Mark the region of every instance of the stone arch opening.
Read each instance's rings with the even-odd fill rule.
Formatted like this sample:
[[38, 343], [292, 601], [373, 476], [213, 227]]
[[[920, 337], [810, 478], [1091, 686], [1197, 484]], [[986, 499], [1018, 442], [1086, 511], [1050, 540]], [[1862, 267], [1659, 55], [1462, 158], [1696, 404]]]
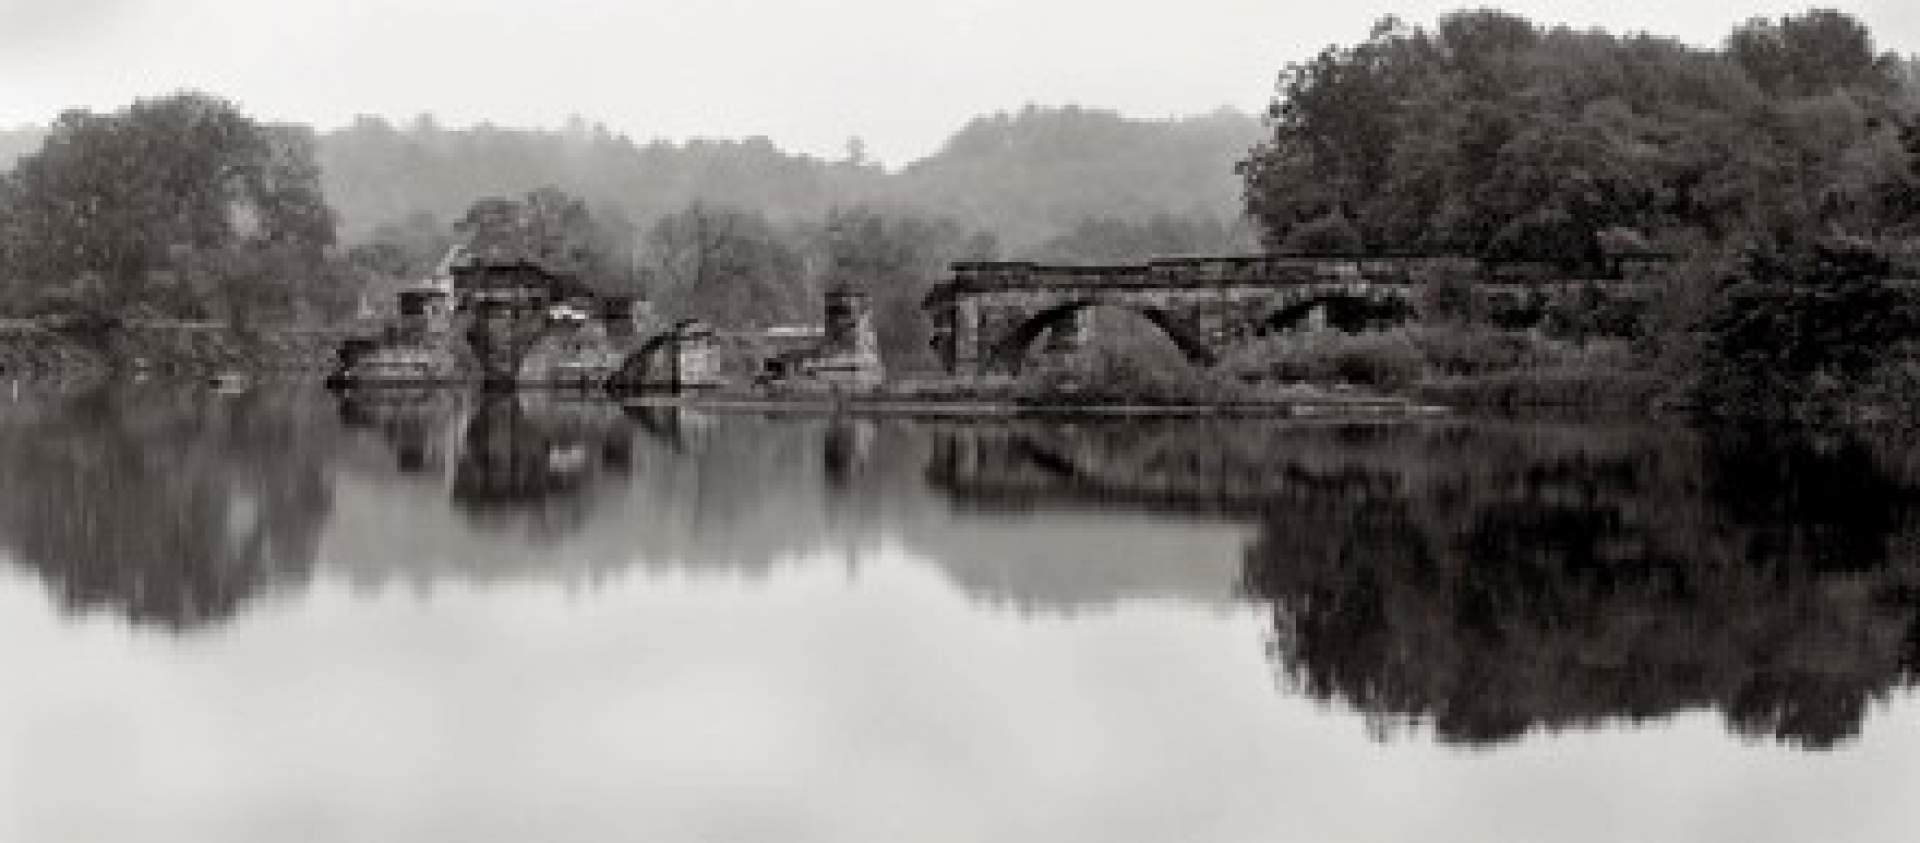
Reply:
[[651, 337], [623, 359], [612, 380], [612, 385], [621, 388], [633, 389], [657, 382], [668, 373], [663, 368], [671, 369], [671, 361], [662, 359], [663, 352], [671, 352], [675, 338], [671, 331]]
[[1274, 310], [1260, 321], [1258, 333], [1269, 334], [1322, 326], [1349, 333], [1393, 327], [1413, 320], [1418, 315], [1412, 303], [1399, 296], [1358, 296], [1345, 293], [1325, 293], [1305, 297], [1289, 302]]
[[1071, 346], [1075, 341], [1068, 339], [1056, 339], [1062, 331], [1080, 330], [1098, 313], [1126, 314], [1152, 326], [1158, 335], [1166, 340], [1192, 365], [1212, 366], [1219, 357], [1173, 315], [1164, 310], [1124, 303], [1093, 300], [1076, 300], [1043, 309], [1022, 321], [995, 344], [989, 370], [1017, 376], [1035, 356], [1034, 349], [1042, 337], [1049, 337], [1048, 342]]

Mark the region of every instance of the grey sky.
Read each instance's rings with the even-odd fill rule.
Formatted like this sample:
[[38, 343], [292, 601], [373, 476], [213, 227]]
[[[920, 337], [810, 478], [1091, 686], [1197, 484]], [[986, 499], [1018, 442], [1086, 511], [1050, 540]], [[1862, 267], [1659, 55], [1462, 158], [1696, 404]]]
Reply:
[[[252, 0], [0, 0], [0, 125], [45, 122], [65, 107], [114, 108], [136, 97], [190, 87], [225, 94], [256, 115], [333, 127], [364, 113], [402, 120], [427, 110], [454, 126], [486, 119], [502, 125], [556, 125], [575, 113], [640, 139], [764, 135], [785, 147], [838, 156], [850, 136], [861, 135], [879, 158], [896, 164], [930, 153], [948, 133], [972, 116], [1030, 103], [1102, 105], [1141, 117], [1178, 116], [1231, 106], [1254, 112], [1265, 104], [1277, 69], [1329, 43], [1354, 41], [1383, 13], [1421, 23], [1473, 2], [1277, 2], [1273, 0], [1187, 0], [1178, 3], [1101, 0], [697, 0], [470, 0], [458, 3], [400, 0], [275, 3]], [[1716, 43], [1741, 18], [1801, 11], [1813, 4], [1844, 8], [1869, 24], [1885, 49], [1920, 53], [1920, 5], [1909, 0], [1726, 3], [1665, 0], [1515, 0], [1497, 5], [1542, 21], [1649, 31], [1700, 44]]]

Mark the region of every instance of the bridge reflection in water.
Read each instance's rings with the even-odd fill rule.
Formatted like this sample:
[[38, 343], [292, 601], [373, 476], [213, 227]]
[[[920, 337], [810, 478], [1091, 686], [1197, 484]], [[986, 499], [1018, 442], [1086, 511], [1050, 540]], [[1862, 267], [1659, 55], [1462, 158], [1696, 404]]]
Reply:
[[390, 391], [327, 405], [308, 395], [258, 394], [212, 404], [199, 397], [111, 393], [0, 416], [0, 547], [74, 613], [112, 612], [144, 626], [213, 630], [269, 594], [297, 595], [323, 571], [361, 587], [540, 579], [592, 584], [637, 568], [754, 583], [825, 548], [857, 574], [862, 547], [897, 544], [982, 606], [1059, 617], [1145, 600], [1200, 607], [1257, 606], [1270, 617], [1269, 656], [1283, 689], [1358, 710], [1379, 736], [1415, 725], [1445, 741], [1472, 744], [1711, 708], [1738, 734], [1825, 749], [1857, 736], [1873, 702], [1911, 684], [1920, 668], [1920, 471], [1901, 442], [1625, 427], [1459, 421], [1383, 425], [1207, 421], [942, 421], [728, 415], [549, 396]]

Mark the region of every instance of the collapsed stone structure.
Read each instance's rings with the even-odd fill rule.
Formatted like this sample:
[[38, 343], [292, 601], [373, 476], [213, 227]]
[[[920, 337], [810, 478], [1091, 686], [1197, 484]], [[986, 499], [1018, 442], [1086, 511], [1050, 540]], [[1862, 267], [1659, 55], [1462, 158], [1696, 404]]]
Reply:
[[776, 387], [799, 390], [842, 391], [870, 390], [879, 386], [885, 378], [885, 369], [879, 350], [870, 297], [865, 293], [846, 287], [836, 287], [825, 295], [823, 328], [817, 345], [775, 355], [766, 361], [763, 382]]
[[[604, 387], [623, 392], [712, 390], [729, 384], [720, 333], [702, 320], [686, 319], [665, 326], [646, 302], [629, 297], [601, 295], [576, 278], [527, 259], [470, 256], [455, 249], [432, 279], [398, 290], [395, 316], [371, 331], [344, 343], [338, 353], [338, 368], [329, 381], [338, 386], [473, 384], [500, 387]], [[843, 288], [827, 293], [824, 330], [804, 334], [805, 345], [777, 349], [737, 374], [762, 373], [761, 381], [793, 389], [872, 389], [884, 376], [868, 296]]]
[[690, 319], [677, 322], [672, 328], [649, 337], [628, 354], [618, 371], [613, 373], [607, 384], [612, 389], [629, 392], [658, 390], [674, 392], [717, 388], [726, 384], [717, 347], [715, 330], [705, 322]]
[[720, 382], [711, 357], [711, 330], [693, 321], [662, 328], [648, 304], [630, 297], [601, 295], [569, 274], [552, 271], [538, 262], [522, 259], [479, 258], [455, 252], [433, 279], [398, 291], [397, 317], [370, 334], [344, 343], [333, 382], [340, 385], [471, 383], [493, 386], [598, 386], [617, 384], [628, 389], [709, 387]]

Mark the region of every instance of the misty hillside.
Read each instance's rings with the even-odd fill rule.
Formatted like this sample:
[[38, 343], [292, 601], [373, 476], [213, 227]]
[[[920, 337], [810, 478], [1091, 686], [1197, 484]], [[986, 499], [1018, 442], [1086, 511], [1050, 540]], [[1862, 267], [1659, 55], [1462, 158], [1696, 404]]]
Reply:
[[[320, 157], [327, 200], [341, 215], [341, 239], [352, 243], [379, 225], [422, 213], [450, 222], [481, 195], [513, 196], [549, 184], [586, 199], [599, 216], [617, 210], [636, 225], [699, 201], [760, 211], [776, 222], [817, 218], [833, 206], [865, 202], [937, 213], [994, 233], [1010, 248], [1041, 243], [1091, 216], [1141, 218], [1157, 213], [1226, 220], [1239, 217], [1240, 183], [1232, 168], [1263, 133], [1258, 119], [1231, 111], [1178, 120], [1135, 120], [1103, 109], [1033, 107], [977, 118], [956, 132], [937, 153], [893, 172], [860, 160], [829, 161], [782, 150], [766, 138], [639, 143], [578, 119], [562, 129], [446, 128], [425, 117], [401, 127], [373, 117], [321, 135]], [[0, 168], [38, 146], [41, 132], [0, 130]]]
[[999, 235], [1005, 244], [1038, 243], [1089, 216], [1145, 216], [1157, 212], [1230, 218], [1238, 215], [1240, 182], [1231, 169], [1263, 131], [1257, 119], [1229, 111], [1185, 120], [1137, 120], [1093, 108], [1033, 108], [978, 118], [957, 132], [937, 153], [893, 173], [859, 160], [830, 161], [784, 151], [765, 138], [639, 143], [578, 120], [561, 130], [445, 129], [423, 120], [401, 129], [371, 118], [322, 136], [321, 156], [327, 194], [343, 218], [343, 234], [349, 239], [377, 225], [423, 211], [443, 220], [458, 215], [478, 195], [514, 195], [549, 184], [641, 220], [701, 201], [761, 211], [776, 221], [816, 218], [835, 205], [869, 202], [941, 213]]
[[956, 216], [965, 223], [998, 233], [1009, 244], [1026, 244], [1090, 217], [1141, 219], [1160, 214], [1231, 221], [1240, 215], [1242, 182], [1232, 167], [1263, 134], [1259, 120], [1231, 110], [1180, 120], [1152, 121], [1127, 119], [1109, 111], [1075, 108], [1029, 109], [975, 119], [951, 138], [937, 154], [907, 166], [895, 183], [932, 210]]

